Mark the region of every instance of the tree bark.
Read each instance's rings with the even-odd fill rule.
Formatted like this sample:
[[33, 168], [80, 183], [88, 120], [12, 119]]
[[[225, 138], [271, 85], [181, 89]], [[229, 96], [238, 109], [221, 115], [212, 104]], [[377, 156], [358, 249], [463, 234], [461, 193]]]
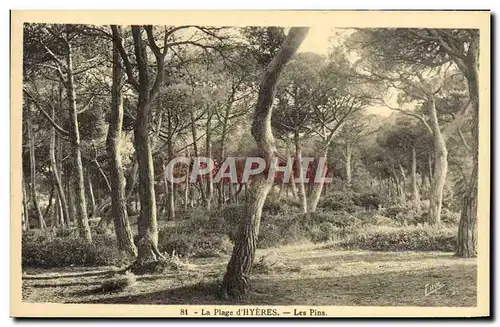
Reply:
[[[210, 111], [207, 119], [206, 132], [206, 153], [209, 158], [213, 157], [212, 156], [212, 141], [211, 137], [212, 133], [212, 125], [211, 127], [212, 114]], [[208, 175], [207, 182], [207, 188], [206, 201], [207, 209], [210, 210], [211, 208], [211, 204], [213, 197], [213, 182], [212, 173], [211, 171]]]
[[[137, 249], [133, 241], [133, 235], [129, 223], [127, 210], [124, 177], [121, 159], [121, 152], [120, 148], [124, 111], [123, 113], [122, 86], [122, 68], [119, 53], [115, 44], [113, 47], [113, 65], [111, 99], [111, 111], [110, 120], [107, 138], [107, 149], [110, 160], [111, 205], [113, 219], [118, 246], [118, 249], [128, 256], [133, 257], [137, 257]], [[92, 188], [89, 177], [89, 187]]]
[[[245, 216], [240, 222], [239, 231], [221, 288], [221, 295], [225, 298], [239, 298], [247, 294], [249, 283], [248, 277], [250, 273], [254, 257], [262, 210], [266, 198], [272, 186], [272, 182], [268, 181], [267, 176], [259, 175], [251, 183], [247, 193], [246, 212]], [[254, 112], [251, 132], [263, 157], [269, 165], [277, 154], [271, 126], [272, 104], [276, 91], [276, 86], [280, 75], [306, 36], [309, 28], [291, 28], [282, 45], [271, 62], [265, 70], [260, 85], [257, 104]]]
[[405, 171], [402, 165], [400, 164], [399, 163], [399, 168], [401, 173], [402, 181], [402, 188], [404, 192], [405, 194], [406, 192], [406, 186], [407, 182], [406, 175]]
[[446, 146], [445, 140], [441, 132], [437, 116], [434, 97], [430, 96], [430, 107], [431, 127], [433, 132], [434, 154], [434, 175], [432, 181], [430, 196], [429, 218], [431, 223], [438, 226], [441, 222], [441, 215], [443, 194], [446, 178], [448, 165], [447, 158], [448, 152]]
[[309, 185], [313, 185], [309, 201], [310, 205], [309, 208], [309, 212], [315, 212], [321, 196], [324, 185], [324, 183], [323, 178], [326, 177], [326, 161], [327, 157], [328, 149], [326, 146], [324, 150], [323, 156], [325, 159], [325, 166], [322, 172], [323, 174], [320, 181], [316, 183], [314, 180], [310, 181]]
[[90, 212], [89, 216], [91, 217], [95, 217], [96, 209], [96, 204], [93, 187], [91, 179], [91, 172], [87, 170], [88, 187], [90, 199]]
[[399, 191], [402, 203], [404, 203], [406, 200], [406, 183], [407, 185], [406, 175], [404, 169], [400, 163], [399, 165], [399, 169], [401, 174], [401, 178], [399, 181], [399, 185], [400, 191]]
[[22, 231], [27, 231], [29, 228], [29, 222], [28, 207], [26, 194], [26, 190], [24, 178], [24, 173], [22, 176], [22, 210]]
[[[57, 190], [58, 201], [60, 202], [61, 210], [63, 215], [62, 220], [63, 224], [69, 221], [69, 216], [68, 207], [65, 194], [63, 185], [60, 176], [55, 154], [56, 142], [56, 131], [53, 126], [51, 129], [51, 139], [49, 153], [51, 168], [53, 177]], [[53, 106], [52, 109], [52, 118], [55, 122], [55, 111]]]
[[345, 158], [346, 178], [346, 188], [349, 192], [352, 188], [352, 176], [351, 165], [352, 153], [352, 149], [351, 145], [348, 141], [346, 144], [345, 151]]
[[50, 215], [53, 203], [55, 190], [55, 187], [53, 183], [51, 183], [51, 188], [49, 196], [48, 203], [44, 212], [43, 215], [46, 218], [50, 216], [51, 217], [50, 221], [50, 225], [51, 227], [55, 226], [55, 221], [51, 218], [54, 216]]
[[69, 220], [70, 221], [66, 224], [69, 225], [69, 222], [73, 222], [76, 220], [76, 214], [74, 202], [75, 194], [73, 186], [73, 174], [70, 173], [67, 178], [67, 184], [66, 189], [67, 187], [68, 203], [68, 216]]
[[[199, 158], [199, 152], [197, 138], [198, 140], [196, 126], [195, 110], [195, 106], [193, 105], [192, 104], [190, 112], [191, 128], [191, 132], [193, 140], [193, 149], [195, 158]], [[203, 202], [207, 203], [205, 191], [204, 180], [203, 176], [200, 176], [200, 191]]]
[[[468, 71], [466, 75], [468, 82], [469, 97], [471, 102], [472, 112], [472, 124], [473, 142], [471, 147], [473, 158], [473, 169], [467, 191], [464, 196], [458, 233], [457, 242], [457, 250], [456, 255], [460, 257], [473, 257], [477, 256], [477, 205], [478, 183], [479, 125], [479, 94], [478, 65], [479, 43], [479, 34], [474, 34], [470, 44], [468, 66]], [[488, 217], [483, 218], [488, 219]]]
[[73, 167], [76, 175], [74, 179], [74, 184], [75, 196], [74, 203], [76, 210], [76, 215], [79, 237], [84, 239], [90, 243], [92, 242], [92, 238], [88, 218], [85, 195], [84, 178], [82, 160], [80, 146], [80, 140], [78, 118], [78, 112], [76, 102], [76, 94], [74, 84], [72, 50], [71, 44], [68, 41], [67, 46], [66, 64], [67, 68], [67, 90], [71, 128], [70, 129], [70, 133], [72, 152], [74, 162]]
[[303, 175], [301, 166], [302, 158], [302, 151], [299, 138], [298, 132], [296, 132], [294, 137], [295, 149], [296, 153], [295, 158], [297, 164], [296, 166], [298, 170], [299, 183], [298, 181], [299, 186], [298, 190], [299, 200], [301, 205], [301, 209], [302, 213], [307, 213], [308, 210], [307, 205], [307, 199], [305, 190], [305, 186], [304, 182], [305, 176], [301, 176]]
[[420, 196], [417, 184], [417, 165], [416, 150], [414, 145], [412, 148], [412, 182], [413, 200], [416, 208], [420, 209], [421, 203]]
[[[175, 220], [175, 198], [173, 182], [168, 180], [167, 175], [167, 169], [166, 169], [168, 162], [169, 159], [166, 159], [163, 165], [164, 193], [165, 191], [165, 201], [168, 218], [171, 220]], [[170, 154], [167, 158], [171, 158]]]
[[39, 228], [43, 230], [46, 226], [42, 212], [38, 202], [37, 196], [36, 185], [36, 166], [35, 147], [34, 140], [32, 123], [31, 104], [29, 100], [27, 102], [27, 110], [28, 114], [27, 121], [27, 129], [29, 149], [30, 165], [30, 177], [31, 195], [33, 206], [35, 210], [39, 224]]
[[[190, 167], [188, 164], [186, 171], [185, 179], [184, 196], [184, 210], [187, 210], [190, 204], [190, 198], [189, 200], [190, 192], [190, 186], [189, 179], [190, 171]], [[188, 158], [190, 157], [189, 150], [190, 149], [186, 149], [186, 157]]]
[[[149, 133], [149, 115], [151, 103], [149, 88], [149, 67], [145, 45], [143, 44], [140, 27], [133, 25], [132, 30], [135, 53], [139, 75], [139, 95], [137, 113], [134, 129], [134, 142], [138, 162], [139, 178], [140, 214], [138, 225], [138, 235], [139, 233], [137, 262], [140, 266], [147, 261], [152, 260], [156, 260], [161, 257], [158, 247], [158, 237], [157, 214], [156, 199], [154, 185], [154, 168]], [[164, 72], [157, 72], [158, 75]]]

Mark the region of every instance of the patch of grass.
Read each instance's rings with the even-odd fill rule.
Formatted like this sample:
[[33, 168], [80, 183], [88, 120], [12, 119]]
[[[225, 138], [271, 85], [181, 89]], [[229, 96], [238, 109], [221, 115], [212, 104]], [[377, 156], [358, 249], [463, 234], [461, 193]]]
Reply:
[[283, 273], [286, 272], [294, 272], [298, 273], [302, 270], [301, 266], [293, 263], [286, 262], [280, 258], [273, 257], [263, 255], [258, 259], [256, 259], [252, 267], [252, 272], [259, 274]]
[[102, 292], [106, 293], [120, 291], [124, 290], [127, 287], [135, 283], [136, 282], [136, 278], [134, 274], [127, 272], [126, 274], [122, 275], [116, 275], [102, 282], [100, 289]]

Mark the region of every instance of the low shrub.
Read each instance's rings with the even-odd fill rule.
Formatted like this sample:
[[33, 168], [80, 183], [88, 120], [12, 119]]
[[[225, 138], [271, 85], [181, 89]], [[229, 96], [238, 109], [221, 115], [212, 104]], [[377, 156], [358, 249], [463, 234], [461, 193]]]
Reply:
[[272, 259], [266, 256], [262, 256], [258, 258], [260, 259], [255, 260], [252, 266], [252, 272], [259, 274], [267, 274], [289, 272], [299, 272], [303, 269], [299, 264], [286, 263], [282, 260], [278, 258]]
[[74, 266], [90, 266], [115, 265], [123, 263], [122, 256], [118, 253], [114, 236], [93, 234], [93, 242], [90, 244], [80, 238], [72, 236], [66, 236], [56, 237], [54, 233], [38, 231], [34, 232], [23, 233], [22, 240], [22, 267], [27, 267], [48, 268]]
[[344, 211], [349, 213], [353, 213], [357, 211], [362, 209], [361, 207], [357, 206], [353, 200], [353, 195], [349, 193], [341, 192], [343, 193], [336, 193], [332, 195], [325, 198], [321, 199], [317, 207], [322, 208], [327, 211]]
[[332, 223], [328, 222], [324, 222], [318, 225], [313, 225], [311, 229], [310, 230], [310, 237], [312, 241], [316, 243], [321, 242], [325, 242], [332, 241], [339, 233], [339, 229], [335, 227]]
[[263, 216], [261, 221], [259, 234], [257, 242], [257, 248], [269, 248], [298, 242], [309, 238], [309, 235], [307, 226], [308, 220], [303, 214], [296, 214], [294, 215], [268, 216]]
[[393, 224], [394, 224], [394, 220], [388, 217], [383, 216], [378, 214], [373, 215], [372, 224], [378, 226], [385, 225], [389, 226]]
[[351, 249], [357, 249], [377, 251], [435, 251], [454, 252], [456, 243], [456, 228], [438, 228], [434, 226], [423, 225], [417, 226], [396, 227], [380, 226], [371, 226], [362, 230], [359, 230], [349, 238], [339, 243], [340, 247]]
[[263, 214], [268, 215], [276, 216], [277, 215], [292, 214], [297, 213], [297, 209], [301, 208], [300, 207], [300, 203], [296, 200], [288, 198], [283, 198], [281, 199], [275, 196], [269, 196], [266, 200], [263, 207]]
[[132, 285], [136, 282], [136, 278], [134, 274], [128, 272], [125, 274], [118, 274], [110, 278], [103, 281], [100, 288], [100, 292], [107, 293], [121, 291], [128, 287], [128, 286]]
[[233, 246], [231, 241], [227, 235], [221, 233], [201, 232], [191, 231], [193, 232], [185, 232], [177, 233], [173, 228], [162, 228], [159, 232], [158, 248], [160, 252], [170, 254], [175, 253], [182, 257], [217, 257], [223, 254], [227, 254], [231, 252]]
[[441, 214], [441, 220], [444, 224], [451, 225], [458, 225], [460, 220], [460, 213], [451, 211], [449, 209], [445, 208], [443, 208]]
[[338, 211], [336, 212], [316, 212], [310, 214], [311, 223], [319, 225], [320, 224], [327, 222], [338, 228], [344, 228], [352, 226], [360, 225], [360, 220], [354, 215], [344, 211]]
[[375, 210], [379, 208], [382, 204], [383, 203], [383, 199], [379, 194], [373, 193], [360, 193], [362, 194], [357, 194], [353, 195], [352, 199], [355, 205], [365, 208], [367, 210]]
[[385, 208], [382, 212], [383, 215], [390, 218], [395, 219], [397, 216], [399, 214], [408, 209], [402, 204], [393, 204], [392, 206]]

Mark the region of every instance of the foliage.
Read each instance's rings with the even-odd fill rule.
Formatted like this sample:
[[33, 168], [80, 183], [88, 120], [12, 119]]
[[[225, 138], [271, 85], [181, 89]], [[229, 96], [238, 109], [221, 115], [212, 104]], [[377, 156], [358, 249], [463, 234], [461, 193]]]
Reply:
[[232, 249], [232, 244], [228, 236], [220, 233], [215, 234], [209, 233], [200, 233], [196, 231], [188, 232], [187, 231], [177, 232], [173, 229], [169, 228], [159, 229], [159, 236], [158, 247], [160, 251], [169, 254], [175, 253], [181, 257], [218, 257], [223, 254], [228, 254]]
[[339, 247], [351, 249], [359, 249], [375, 251], [438, 251], [451, 252], [455, 250], [456, 240], [456, 228], [436, 228], [435, 226], [423, 225], [418, 226], [392, 227], [384, 226], [368, 228], [353, 235], [345, 241], [339, 243]]
[[319, 201], [318, 207], [326, 210], [337, 211], [345, 211], [349, 213], [352, 213], [359, 209], [355, 204], [350, 193], [342, 192], [338, 192]]
[[352, 199], [353, 199], [354, 204], [360, 207], [362, 207], [368, 210], [373, 209], [371, 210], [375, 210], [377, 209], [382, 205], [383, 201], [383, 200], [380, 194], [374, 193], [362, 193], [360, 194], [354, 194]]
[[118, 251], [114, 237], [109, 235], [93, 235], [93, 243], [91, 244], [80, 238], [72, 236], [63, 236], [59, 237], [49, 231], [45, 232], [36, 231], [24, 233], [22, 239], [22, 267], [48, 268], [74, 266], [92, 266], [115, 265], [123, 263], [122, 257]]

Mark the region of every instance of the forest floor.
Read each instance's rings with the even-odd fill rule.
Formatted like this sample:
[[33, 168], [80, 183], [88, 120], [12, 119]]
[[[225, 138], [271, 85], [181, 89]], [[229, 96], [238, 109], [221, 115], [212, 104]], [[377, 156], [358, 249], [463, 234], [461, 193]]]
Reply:
[[[225, 270], [229, 257], [209, 258], [196, 258], [185, 260], [178, 271], [166, 273], [137, 276], [136, 281], [123, 290], [114, 292], [102, 292], [101, 285], [104, 279], [112, 276], [117, 267], [95, 267], [91, 268], [73, 267], [58, 269], [28, 269], [23, 272], [23, 302], [78, 303], [174, 304], [242, 304], [287, 305], [292, 304], [311, 305], [363, 306], [476, 306], [476, 259], [456, 259], [452, 253], [436, 252], [394, 252], [338, 251], [325, 244], [304, 244], [257, 251], [256, 262], [251, 281], [252, 288], [245, 300], [229, 302], [217, 298], [217, 286]], [[428, 291], [435, 290], [426, 296], [426, 284]]]

